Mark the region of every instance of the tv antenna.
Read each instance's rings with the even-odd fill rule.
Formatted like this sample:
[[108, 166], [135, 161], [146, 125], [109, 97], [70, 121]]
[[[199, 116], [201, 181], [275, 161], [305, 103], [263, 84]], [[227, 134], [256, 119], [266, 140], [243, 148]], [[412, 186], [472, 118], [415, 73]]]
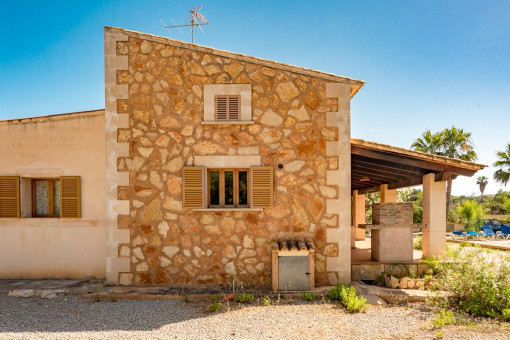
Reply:
[[171, 34], [170, 28], [176, 28], [181, 33], [180, 27], [187, 27], [190, 29], [192, 38], [192, 43], [194, 43], [194, 27], [198, 27], [204, 35], [204, 30], [200, 27], [207, 24], [213, 32], [214, 32], [210, 24], [207, 19], [204, 15], [200, 13], [202, 6], [197, 6], [189, 10], [189, 16], [190, 24], [184, 19], [185, 24], [181, 25], [177, 25], [172, 17], [171, 19], [174, 25], [168, 27], [161, 18], [160, 20], [166, 30]]

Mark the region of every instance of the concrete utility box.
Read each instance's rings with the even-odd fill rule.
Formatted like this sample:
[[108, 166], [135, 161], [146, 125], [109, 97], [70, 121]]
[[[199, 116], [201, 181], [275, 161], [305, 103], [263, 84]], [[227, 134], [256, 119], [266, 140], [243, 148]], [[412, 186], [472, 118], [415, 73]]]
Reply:
[[310, 238], [294, 237], [289, 237], [276, 240], [273, 244], [272, 259], [272, 286], [274, 291], [280, 290], [291, 291], [304, 291], [315, 289], [314, 280], [314, 259], [315, 247], [313, 242]]

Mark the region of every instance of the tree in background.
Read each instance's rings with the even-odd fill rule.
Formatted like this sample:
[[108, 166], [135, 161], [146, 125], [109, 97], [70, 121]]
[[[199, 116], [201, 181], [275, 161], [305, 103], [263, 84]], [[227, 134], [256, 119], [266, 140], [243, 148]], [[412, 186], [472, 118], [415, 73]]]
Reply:
[[510, 143], [508, 143], [505, 151], [497, 152], [498, 159], [493, 165], [500, 168], [495, 172], [493, 176], [496, 181], [500, 182], [506, 186], [506, 185], [510, 179]]
[[461, 204], [457, 211], [458, 211], [459, 215], [465, 219], [468, 223], [473, 220], [479, 218], [483, 217], [483, 208], [474, 200], [466, 200]]
[[397, 193], [397, 202], [413, 202], [413, 223], [422, 223], [423, 219], [423, 192], [421, 189], [413, 188], [406, 188], [402, 189], [399, 189]]
[[475, 184], [479, 185], [479, 187], [482, 197], [483, 195], [483, 194], [487, 184], [488, 184], [488, 178], [485, 176], [481, 176], [477, 178], [477, 183]]
[[[474, 147], [471, 137], [471, 133], [452, 126], [452, 129], [446, 128], [442, 131], [431, 134], [430, 130], [427, 130], [412, 144], [411, 148], [417, 151], [435, 154], [437, 155], [468, 161], [473, 161], [477, 159], [477, 155], [473, 149]], [[451, 179], [447, 181], [446, 206], [446, 218], [448, 218], [450, 204], [452, 185], [452, 181]]]

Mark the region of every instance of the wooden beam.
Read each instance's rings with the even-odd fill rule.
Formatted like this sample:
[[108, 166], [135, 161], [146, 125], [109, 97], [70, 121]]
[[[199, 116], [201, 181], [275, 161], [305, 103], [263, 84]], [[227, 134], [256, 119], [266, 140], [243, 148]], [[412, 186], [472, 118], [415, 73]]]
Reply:
[[388, 171], [393, 172], [397, 171], [400, 173], [407, 175], [414, 176], [418, 174], [423, 175], [427, 172], [421, 169], [415, 168], [411, 168], [411, 167], [399, 164], [387, 163], [383, 163], [380, 161], [375, 160], [355, 155], [354, 154], [351, 160], [351, 164], [360, 164], [360, 165], [383, 171]]
[[351, 173], [354, 173], [359, 174], [365, 176], [377, 178], [381, 178], [395, 181], [396, 180], [403, 180], [409, 177], [410, 176], [403, 176], [398, 174], [397, 171], [390, 173], [384, 172], [386, 173], [382, 173], [375, 171], [370, 171], [370, 169], [362, 168], [354, 166], [351, 166]]
[[469, 176], [469, 177], [476, 173], [476, 170], [472, 170], [456, 167], [455, 166], [437, 163], [430, 161], [418, 159], [405, 155], [399, 155], [387, 153], [384, 152], [366, 149], [355, 145], [351, 145], [351, 154], [353, 154], [388, 162], [407, 165], [413, 167], [431, 170], [428, 172], [450, 172], [458, 175]]

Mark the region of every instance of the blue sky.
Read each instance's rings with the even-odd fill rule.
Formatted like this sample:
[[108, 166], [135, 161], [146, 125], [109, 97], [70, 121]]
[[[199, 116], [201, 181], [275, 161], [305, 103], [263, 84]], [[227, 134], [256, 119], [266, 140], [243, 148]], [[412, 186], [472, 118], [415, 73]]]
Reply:
[[[364, 80], [366, 84], [352, 100], [351, 113], [352, 137], [408, 148], [425, 129], [436, 131], [454, 125], [472, 133], [480, 163], [493, 164], [497, 150], [503, 150], [510, 141], [510, 68], [510, 1], [429, 0], [401, 1], [190, 1], [14, 1], [0, 0], [2, 7], [0, 14], [0, 119], [4, 119], [97, 109], [104, 107], [104, 89], [103, 26], [113, 26], [190, 41], [189, 32], [168, 34], [162, 27], [160, 18], [169, 23], [171, 18], [181, 24], [190, 8], [202, 4], [202, 11], [212, 23], [214, 31], [195, 34], [195, 42], [199, 44], [293, 64]], [[491, 179], [485, 193], [494, 193], [501, 187], [492, 180], [493, 167], [480, 172], [472, 178], [459, 178], [454, 183], [453, 194], [477, 194], [476, 176], [484, 175]]]

